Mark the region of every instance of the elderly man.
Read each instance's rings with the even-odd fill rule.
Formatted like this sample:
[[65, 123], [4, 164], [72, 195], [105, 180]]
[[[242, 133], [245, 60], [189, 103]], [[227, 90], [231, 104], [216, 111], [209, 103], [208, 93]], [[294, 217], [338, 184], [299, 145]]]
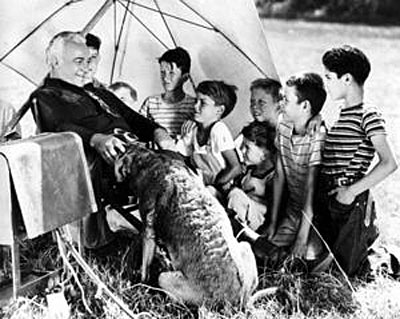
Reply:
[[[126, 141], [118, 137], [131, 133], [135, 134], [141, 141], [148, 142], [153, 141], [161, 148], [167, 148], [172, 143], [165, 129], [147, 119], [129, 108], [112, 93], [101, 87], [83, 88], [90, 75], [90, 54], [84, 37], [78, 33], [66, 31], [60, 33], [53, 37], [48, 46], [46, 52], [47, 64], [51, 70], [42, 85], [32, 93], [28, 102], [31, 104], [35, 120], [41, 132], [56, 132], [71, 131], [77, 133], [82, 139], [90, 169], [94, 188], [99, 207], [102, 207], [101, 200], [108, 197], [111, 192], [114, 179], [111, 165], [118, 155], [125, 152]], [[105, 218], [104, 207], [99, 213], [90, 215], [86, 221], [84, 234], [85, 244], [88, 248], [96, 248], [104, 246], [112, 241], [113, 235], [108, 226]]]

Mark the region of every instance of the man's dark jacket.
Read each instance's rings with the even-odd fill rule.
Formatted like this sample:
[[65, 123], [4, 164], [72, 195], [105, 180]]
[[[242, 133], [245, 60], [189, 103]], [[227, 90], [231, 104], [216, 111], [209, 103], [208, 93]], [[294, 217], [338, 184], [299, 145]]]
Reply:
[[[93, 158], [95, 150], [91, 148], [89, 144], [92, 136], [96, 133], [111, 134], [115, 128], [119, 128], [137, 135], [141, 141], [146, 142], [153, 140], [155, 129], [160, 127], [155, 123], [144, 117], [127, 106], [111, 92], [103, 88], [95, 88], [92, 84], [87, 85], [83, 88], [76, 86], [62, 80], [47, 77], [42, 85], [32, 93], [28, 102], [32, 104], [32, 109], [35, 120], [39, 128], [40, 132], [58, 132], [71, 131], [77, 133], [82, 139], [89, 162]], [[85, 90], [92, 92], [109, 106], [119, 117], [114, 116], [103, 109], [97, 100], [91, 97]]]
[[[77, 133], [82, 139], [91, 174], [93, 186], [100, 212], [96, 214], [89, 215], [85, 222], [84, 238], [86, 247], [93, 248], [103, 246], [112, 241], [113, 237], [106, 220], [105, 212], [102, 208], [104, 198], [107, 202], [111, 200], [115, 189], [112, 167], [106, 164], [96, 150], [90, 146], [90, 139], [96, 133], [111, 134], [117, 128], [134, 133], [143, 142], [153, 141], [154, 132], [159, 126], [128, 107], [112, 93], [105, 89], [87, 85], [83, 88], [73, 85], [62, 80], [47, 77], [42, 85], [32, 93], [27, 103], [30, 103], [34, 118], [40, 132], [58, 132], [71, 131]], [[112, 112], [108, 112], [100, 104], [99, 99], [108, 105]], [[97, 98], [90, 96], [87, 91], [93, 92]]]

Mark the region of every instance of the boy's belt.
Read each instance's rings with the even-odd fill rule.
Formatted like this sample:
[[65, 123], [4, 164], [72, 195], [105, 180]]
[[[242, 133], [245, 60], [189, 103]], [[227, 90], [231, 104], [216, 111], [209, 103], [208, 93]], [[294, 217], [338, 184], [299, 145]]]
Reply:
[[335, 175], [331, 176], [327, 175], [323, 175], [321, 180], [325, 188], [332, 189], [338, 187], [349, 186], [353, 184], [359, 180], [364, 176], [362, 175]]

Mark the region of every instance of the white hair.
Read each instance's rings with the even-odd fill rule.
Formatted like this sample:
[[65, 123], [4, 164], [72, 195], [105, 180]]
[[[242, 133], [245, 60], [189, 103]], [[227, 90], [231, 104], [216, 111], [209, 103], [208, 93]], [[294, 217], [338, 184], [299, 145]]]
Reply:
[[67, 31], [63, 31], [55, 35], [50, 41], [45, 51], [46, 55], [46, 61], [49, 66], [52, 67], [55, 59], [61, 59], [66, 43], [71, 42], [79, 44], [85, 44], [86, 46], [86, 41], [84, 36], [83, 36], [78, 32]]

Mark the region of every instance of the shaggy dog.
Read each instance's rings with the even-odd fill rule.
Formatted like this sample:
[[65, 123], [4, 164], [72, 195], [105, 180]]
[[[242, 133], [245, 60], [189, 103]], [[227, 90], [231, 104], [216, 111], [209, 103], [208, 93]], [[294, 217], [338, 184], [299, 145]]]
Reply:
[[115, 162], [115, 173], [118, 181], [127, 180], [132, 193], [139, 198], [139, 210], [145, 226], [143, 237], [142, 280], [147, 280], [148, 270], [153, 258], [156, 239], [162, 241], [168, 251], [174, 270], [161, 273], [158, 280], [161, 287], [180, 300], [199, 305], [206, 303], [228, 302], [233, 305], [244, 305], [258, 284], [255, 258], [248, 243], [240, 243], [234, 238], [230, 222], [224, 209], [219, 203], [206, 189], [197, 176], [182, 161], [170, 155], [174, 152], [156, 152], [134, 143], [129, 146], [127, 152]]

